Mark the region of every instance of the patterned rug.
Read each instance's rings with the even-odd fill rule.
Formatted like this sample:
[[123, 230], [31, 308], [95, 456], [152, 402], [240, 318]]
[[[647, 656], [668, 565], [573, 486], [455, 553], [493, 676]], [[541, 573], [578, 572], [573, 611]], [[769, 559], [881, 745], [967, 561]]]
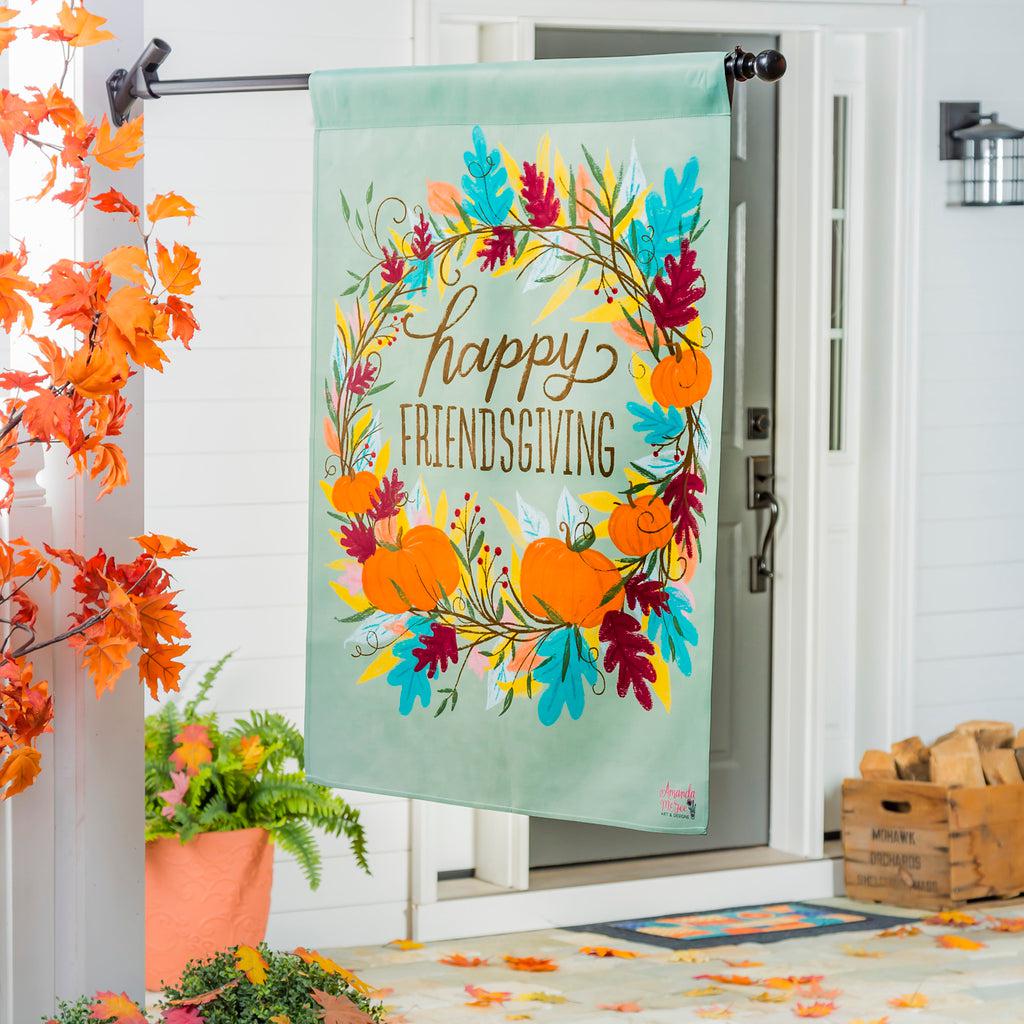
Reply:
[[669, 915], [583, 926], [573, 929], [673, 949], [709, 947], [734, 943], [738, 941], [770, 943], [812, 932], [817, 934], [880, 928], [905, 923], [905, 919], [806, 903], [781, 903], [727, 909], [709, 912]]

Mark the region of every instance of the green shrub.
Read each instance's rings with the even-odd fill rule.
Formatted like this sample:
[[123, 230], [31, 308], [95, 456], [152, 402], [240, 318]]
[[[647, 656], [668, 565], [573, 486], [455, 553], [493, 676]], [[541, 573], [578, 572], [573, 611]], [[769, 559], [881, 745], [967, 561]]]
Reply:
[[277, 713], [253, 712], [222, 732], [215, 712], [200, 713], [215, 680], [229, 658], [228, 654], [212, 667], [201, 682], [197, 696], [182, 707], [169, 702], [157, 713], [147, 717], [145, 727], [146, 777], [146, 840], [175, 835], [184, 842], [200, 833], [228, 831], [259, 827], [266, 829], [275, 843], [295, 856], [311, 888], [319, 886], [321, 861], [314, 828], [331, 835], [346, 835], [358, 864], [367, 871], [365, 838], [358, 812], [327, 788], [307, 780], [304, 770], [304, 743], [300, 730]]

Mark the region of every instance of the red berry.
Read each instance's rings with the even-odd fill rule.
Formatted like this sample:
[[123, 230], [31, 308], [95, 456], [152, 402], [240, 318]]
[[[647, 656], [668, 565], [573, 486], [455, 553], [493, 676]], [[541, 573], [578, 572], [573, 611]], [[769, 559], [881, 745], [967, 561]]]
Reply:
[[457, 509], [454, 510], [454, 515], [458, 518], [461, 514], [461, 510], [457, 508]]
[[477, 560], [477, 564], [480, 565], [484, 564], [483, 563], [483, 559], [480, 556]]
[[469, 492], [464, 493], [464, 500], [468, 502], [470, 500], [471, 496]]
[[502, 581], [502, 585], [501, 583], [503, 589], [507, 589], [508, 585], [508, 583], [504, 581]]
[[450, 523], [450, 529], [454, 530], [455, 528], [456, 530], [456, 524], [454, 521]]
[[508, 575], [509, 574], [509, 570], [508, 566], [505, 566], [502, 571], [504, 575]]
[[502, 553], [502, 551], [501, 547], [497, 547], [494, 549], [494, 553], [496, 557], [500, 557]]
[[594, 291], [594, 295], [598, 295], [600, 293], [600, 289], [599, 288], [595, 288]]
[[485, 545], [483, 549], [485, 553], [490, 551], [490, 547], [489, 545]]
[[487, 522], [486, 521], [485, 517], [481, 517], [480, 520], [480, 524], [483, 525]]

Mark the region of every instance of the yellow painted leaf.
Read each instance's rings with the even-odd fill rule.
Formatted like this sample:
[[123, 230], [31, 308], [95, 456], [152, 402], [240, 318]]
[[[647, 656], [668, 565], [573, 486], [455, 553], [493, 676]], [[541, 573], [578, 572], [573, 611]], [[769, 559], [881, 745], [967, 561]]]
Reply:
[[635, 315], [640, 307], [639, 301], [631, 297], [621, 295], [613, 297], [613, 302], [604, 301], [586, 313], [577, 316], [572, 319], [577, 322], [610, 324], [625, 319], [626, 314]]
[[268, 964], [262, 956], [259, 951], [248, 945], [241, 945], [237, 947], [235, 955], [236, 969], [243, 972], [252, 985], [261, 986], [267, 981]]
[[667, 712], [671, 712], [672, 697], [671, 678], [666, 659], [656, 654], [651, 656], [651, 662], [654, 666], [656, 674], [655, 680], [651, 683], [651, 688]]
[[552, 293], [547, 302], [533, 322], [535, 326], [558, 309], [568, 300], [575, 290], [576, 275], [567, 275], [567, 277], [556, 290]]

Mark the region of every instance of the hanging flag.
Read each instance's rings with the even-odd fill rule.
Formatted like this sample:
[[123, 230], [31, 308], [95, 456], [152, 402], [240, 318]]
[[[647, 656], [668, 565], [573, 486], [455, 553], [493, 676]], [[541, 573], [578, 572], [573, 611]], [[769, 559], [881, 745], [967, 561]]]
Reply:
[[314, 73], [310, 83], [316, 122], [315, 291], [309, 515], [309, 597], [306, 728], [308, 770], [320, 781], [341, 787], [663, 832], [706, 832], [727, 238], [730, 111], [721, 53], [439, 68]]

